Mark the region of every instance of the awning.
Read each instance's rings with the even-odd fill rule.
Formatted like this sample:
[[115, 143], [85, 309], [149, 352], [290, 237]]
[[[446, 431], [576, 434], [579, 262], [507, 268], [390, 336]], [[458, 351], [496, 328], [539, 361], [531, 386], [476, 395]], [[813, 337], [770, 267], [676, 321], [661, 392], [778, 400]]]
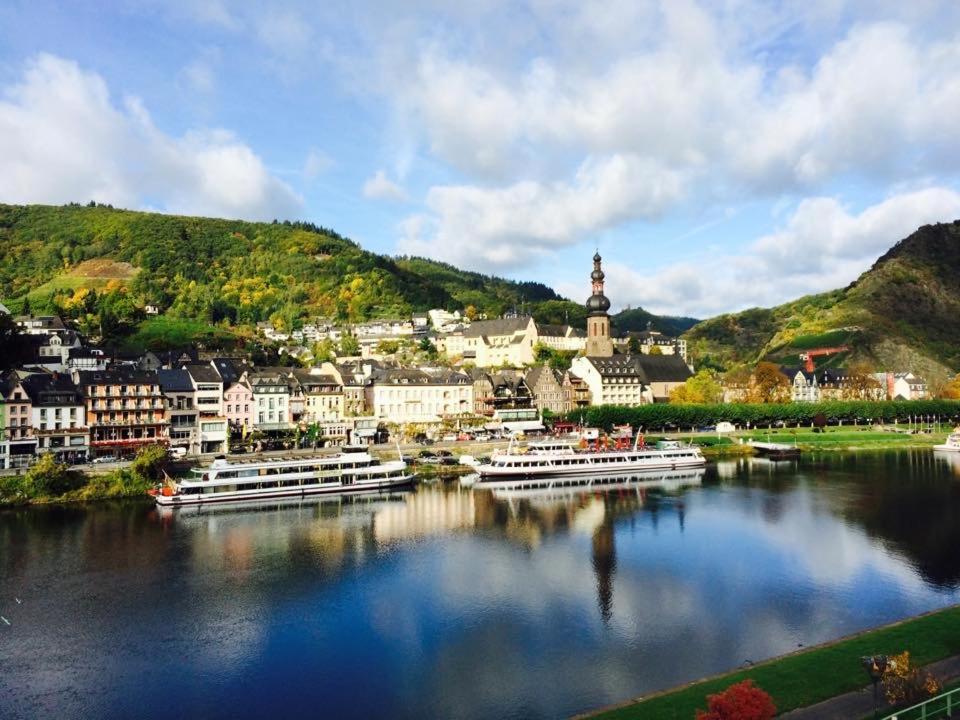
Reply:
[[526, 421], [503, 422], [502, 427], [509, 432], [532, 432], [543, 431], [546, 429], [540, 420], [528, 420]]

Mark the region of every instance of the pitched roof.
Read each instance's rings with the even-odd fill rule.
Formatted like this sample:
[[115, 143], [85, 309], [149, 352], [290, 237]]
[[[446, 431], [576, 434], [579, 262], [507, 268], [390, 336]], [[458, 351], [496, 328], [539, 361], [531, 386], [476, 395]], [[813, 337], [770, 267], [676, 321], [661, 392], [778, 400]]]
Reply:
[[180, 369], [159, 369], [157, 372], [161, 388], [165, 392], [193, 392], [193, 385], [191, 381], [190, 375], [186, 370]]
[[69, 375], [57, 373], [43, 373], [28, 376], [20, 382], [34, 405], [62, 405], [65, 395], [67, 402], [80, 403], [78, 388]]
[[208, 363], [186, 363], [183, 367], [190, 375], [195, 382], [214, 383], [222, 383], [223, 379], [217, 371], [214, 366]]
[[473, 322], [464, 332], [464, 337], [498, 336], [509, 335], [524, 331], [530, 323], [532, 318], [528, 316], [524, 317], [508, 318], [478, 321]]
[[142, 371], [133, 367], [123, 367], [104, 370], [78, 371], [79, 386], [118, 384], [158, 384], [159, 380], [156, 371]]
[[530, 369], [526, 376], [527, 385], [532, 389], [537, 385], [545, 374], [552, 377], [558, 384], [561, 380], [557, 377], [557, 373], [553, 369], [545, 365], [543, 366], [536, 366]]
[[693, 375], [689, 367], [680, 355], [675, 354], [655, 355], [638, 354], [633, 356], [639, 364], [641, 371], [645, 376], [647, 382], [683, 382]]

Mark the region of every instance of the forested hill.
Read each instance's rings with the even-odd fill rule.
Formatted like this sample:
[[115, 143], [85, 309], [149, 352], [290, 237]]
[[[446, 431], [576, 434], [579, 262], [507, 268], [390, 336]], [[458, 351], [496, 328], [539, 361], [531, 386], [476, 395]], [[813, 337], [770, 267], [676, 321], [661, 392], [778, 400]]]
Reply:
[[813, 295], [770, 309], [759, 308], [713, 318], [696, 325], [685, 335], [697, 359], [725, 367], [766, 359], [798, 366], [800, 353], [815, 347], [850, 347], [849, 351], [821, 359], [823, 364], [842, 365], [854, 360], [864, 361], [880, 369], [917, 371], [935, 377], [960, 370], [960, 221], [924, 226], [897, 244], [847, 288]]
[[127, 211], [102, 205], [18, 206], [0, 204], [0, 300], [13, 312], [56, 312], [75, 320], [92, 335], [120, 340], [141, 328], [148, 304], [157, 306], [166, 323], [154, 323], [153, 341], [168, 332], [170, 343], [190, 338], [167, 330], [174, 324], [217, 325], [232, 331], [266, 319], [286, 327], [308, 318], [324, 317], [345, 323], [381, 317], [401, 317], [433, 308], [467, 309], [495, 317], [511, 309], [532, 313], [539, 321], [586, 326], [583, 303], [566, 300], [542, 283], [512, 281], [463, 270], [424, 258], [395, 258], [371, 253], [334, 231], [308, 223], [261, 223]]

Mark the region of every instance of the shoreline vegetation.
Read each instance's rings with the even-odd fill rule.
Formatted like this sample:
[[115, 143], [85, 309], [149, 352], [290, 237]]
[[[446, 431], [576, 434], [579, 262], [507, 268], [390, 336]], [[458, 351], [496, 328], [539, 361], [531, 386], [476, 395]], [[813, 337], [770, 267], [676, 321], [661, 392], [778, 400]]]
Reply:
[[[154, 446], [143, 450], [129, 466], [102, 472], [72, 469], [55, 461], [49, 454], [42, 455], [37, 462], [22, 474], [0, 476], [0, 507], [82, 502], [142, 496], [160, 480], [170, 461], [164, 447]], [[754, 456], [754, 451], [746, 441], [750, 439], [794, 445], [804, 452], [845, 452], [923, 449], [944, 442], [949, 429], [938, 432], [913, 432], [906, 425], [880, 430], [873, 427], [851, 426], [816, 428], [779, 428], [742, 431], [722, 436], [712, 433], [678, 433], [648, 436], [647, 441], [652, 444], [663, 436], [680, 437], [698, 445], [706, 458], [713, 460]], [[421, 480], [430, 481], [454, 477], [469, 473], [469, 468], [462, 466], [437, 466], [418, 464], [415, 471]], [[456, 443], [449, 446], [455, 455], [476, 454], [477, 446], [470, 443]], [[385, 447], [381, 454], [392, 454], [394, 449]], [[493, 446], [482, 442], [479, 447], [488, 450]]]
[[779, 714], [817, 703], [864, 687], [870, 683], [860, 661], [861, 657], [880, 654], [894, 655], [907, 650], [917, 664], [924, 665], [960, 654], [960, 604], [941, 609], [764, 661], [745, 669], [737, 669], [686, 684], [682, 686], [630, 700], [618, 705], [592, 711], [576, 716], [581, 719], [606, 720], [626, 720], [636, 718], [647, 720], [689, 720], [700, 709], [706, 708], [708, 695], [717, 693], [736, 683], [749, 679], [772, 696]]

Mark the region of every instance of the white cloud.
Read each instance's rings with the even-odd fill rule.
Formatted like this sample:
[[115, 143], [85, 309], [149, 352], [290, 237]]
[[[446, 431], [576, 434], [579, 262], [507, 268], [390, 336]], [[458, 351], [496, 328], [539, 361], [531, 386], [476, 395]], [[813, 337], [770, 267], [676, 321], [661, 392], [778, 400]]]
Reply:
[[0, 196], [7, 202], [29, 203], [33, 202], [54, 203], [93, 200], [129, 207], [155, 207], [164, 211], [258, 219], [296, 216], [303, 203], [291, 188], [271, 174], [258, 155], [226, 129], [197, 129], [177, 138], [156, 129], [139, 99], [127, 97], [119, 107], [111, 99], [106, 83], [98, 74], [84, 71], [74, 62], [43, 53], [30, 61], [20, 83], [4, 88], [0, 106], [0, 157], [4, 157], [4, 172], [0, 174]]
[[[960, 114], [960, 34], [932, 32], [931, 12], [908, 13], [883, 5], [882, 22], [844, 22], [847, 11], [789, 5], [795, 21], [747, 2], [721, 12], [689, 1], [610, 8], [611, 22], [597, 24], [594, 13], [538, 5], [533, 11], [558, 47], [532, 46], [544, 52], [511, 62], [481, 50], [485, 43], [465, 32], [441, 42], [434, 35], [405, 66], [394, 52], [388, 92], [409, 127], [417, 128], [430, 153], [463, 175], [460, 184], [435, 186], [427, 192], [427, 212], [418, 214], [418, 235], [403, 234], [398, 250], [439, 253], [448, 259], [486, 269], [506, 270], [517, 260], [594, 238], [597, 232], [637, 219], [650, 220], [693, 201], [700, 209], [760, 197], [775, 203], [783, 194], [810, 195], [847, 180], [873, 185], [878, 193], [906, 180], [954, 172], [960, 155], [952, 120]], [[638, 188], [607, 187], [612, 199], [582, 191], [583, 167], [609, 158], [653, 168], [653, 177], [674, 179], [655, 187], [655, 212]], [[782, 47], [793, 32], [802, 33], [813, 59]], [[812, 44], [818, 27], [844, 27], [819, 47]], [[589, 61], [572, 52], [593, 37]], [[780, 32], [779, 42], [761, 43], [763, 30]], [[755, 35], [736, 28], [738, 16]], [[621, 207], [617, 195], [638, 200]], [[621, 36], [635, 30], [631, 44]]]
[[503, 188], [488, 189], [471, 186], [444, 186], [431, 188], [426, 203], [433, 216], [418, 216], [416, 220], [401, 226], [405, 233], [399, 247], [404, 252], [490, 267], [511, 265], [560, 247], [574, 243], [584, 235], [633, 217], [654, 218], [682, 192], [684, 177], [633, 155], [616, 155], [604, 158], [588, 158], [578, 169], [571, 183], [520, 182]]
[[743, 253], [706, 257], [697, 262], [675, 263], [651, 275], [618, 263], [607, 263], [608, 293], [619, 304], [639, 304], [653, 311], [706, 317], [738, 307], [769, 306], [804, 295], [842, 287], [854, 280], [895, 243], [910, 234], [920, 225], [960, 217], [960, 193], [950, 189], [937, 187], [895, 195], [854, 215], [833, 198], [821, 197], [806, 199], [799, 204], [782, 229], [759, 238]]
[[183, 68], [181, 74], [184, 83], [190, 90], [204, 94], [212, 93], [216, 86], [216, 72], [215, 67], [220, 63], [221, 55], [219, 48], [212, 47], [205, 49], [202, 53]]
[[407, 195], [401, 186], [388, 178], [384, 170], [378, 169], [374, 175], [365, 182], [362, 190], [364, 197], [372, 199], [379, 199], [403, 202], [407, 200]]

